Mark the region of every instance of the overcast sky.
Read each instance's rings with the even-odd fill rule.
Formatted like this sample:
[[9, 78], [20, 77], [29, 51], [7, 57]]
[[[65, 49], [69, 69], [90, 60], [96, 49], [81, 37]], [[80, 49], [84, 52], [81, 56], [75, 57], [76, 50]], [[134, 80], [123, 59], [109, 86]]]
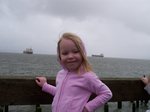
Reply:
[[60, 35], [65, 32], [71, 32], [75, 33], [80, 36], [85, 44], [87, 51], [88, 55], [94, 54], [98, 54], [103, 53], [105, 57], [129, 58], [146, 59], [150, 59], [150, 0], [0, 0], [0, 52], [14, 52], [21, 53], [25, 48], [32, 47], [35, 53], [42, 54], [56, 54], [56, 46]]

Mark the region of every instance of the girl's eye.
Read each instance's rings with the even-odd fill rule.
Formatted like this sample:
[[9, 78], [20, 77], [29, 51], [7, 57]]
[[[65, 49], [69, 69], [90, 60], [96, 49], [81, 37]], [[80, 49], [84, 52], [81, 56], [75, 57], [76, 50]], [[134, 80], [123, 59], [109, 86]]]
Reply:
[[79, 50], [75, 50], [77, 51], [74, 51], [74, 53], [79, 53]]
[[[61, 52], [62, 55], [68, 55], [70, 52]], [[75, 50], [71, 51], [71, 52], [77, 54], [75, 53], [79, 53], [79, 50]]]
[[60, 53], [63, 55], [67, 55], [69, 53], [65, 52]]

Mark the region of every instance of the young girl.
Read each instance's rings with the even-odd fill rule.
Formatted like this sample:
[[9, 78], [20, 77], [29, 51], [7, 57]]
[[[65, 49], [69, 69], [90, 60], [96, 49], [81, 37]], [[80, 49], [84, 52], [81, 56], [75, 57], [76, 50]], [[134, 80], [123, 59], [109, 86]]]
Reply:
[[[107, 101], [111, 99], [112, 95], [111, 91], [103, 82], [99, 80], [98, 76], [93, 72], [89, 63], [86, 56], [86, 52], [83, 43], [80, 38], [76, 35], [71, 33], [64, 33], [58, 42], [57, 48], [58, 58], [59, 61], [63, 69], [59, 71], [56, 78], [56, 87], [47, 83], [47, 81], [45, 77], [36, 77], [36, 82], [41, 88], [42, 86], [42, 90], [53, 95], [54, 95], [54, 97], [52, 105], [52, 112], [94, 112], [98, 107], [102, 107]], [[97, 95], [93, 100], [89, 101], [89, 99], [92, 93], [94, 93]]]

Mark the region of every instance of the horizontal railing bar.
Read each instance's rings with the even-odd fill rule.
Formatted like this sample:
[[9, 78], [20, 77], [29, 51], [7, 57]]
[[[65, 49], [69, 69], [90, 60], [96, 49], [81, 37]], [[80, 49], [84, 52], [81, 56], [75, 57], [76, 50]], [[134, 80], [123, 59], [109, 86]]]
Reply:
[[[0, 76], [0, 105], [26, 105], [45, 104], [51, 104], [53, 99], [53, 96], [46, 93], [42, 92], [40, 86], [39, 88], [35, 82], [35, 77], [26, 76], [22, 77], [23, 76], [13, 77], [15, 76], [8, 77]], [[144, 89], [144, 85], [140, 79], [138, 78], [101, 78], [101, 79], [111, 90], [113, 94], [113, 96], [110, 102], [129, 101], [145, 100], [150, 99], [150, 97]], [[53, 85], [55, 85], [55, 77], [47, 77], [49, 83]], [[91, 99], [95, 96], [93, 95], [92, 94]]]

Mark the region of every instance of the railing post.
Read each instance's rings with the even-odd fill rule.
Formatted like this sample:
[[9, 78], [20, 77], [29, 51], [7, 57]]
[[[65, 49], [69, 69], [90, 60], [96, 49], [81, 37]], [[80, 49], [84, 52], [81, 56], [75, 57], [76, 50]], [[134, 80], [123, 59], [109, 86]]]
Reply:
[[146, 106], [149, 100], [144, 100], [145, 106]]
[[109, 112], [109, 107], [107, 102], [104, 106], [104, 112]]
[[135, 102], [133, 100], [132, 105], [132, 112], [135, 112]]
[[0, 112], [3, 112], [4, 109], [2, 105], [0, 105]]
[[139, 100], [137, 100], [136, 103], [136, 107], [139, 108]]
[[8, 105], [5, 105], [5, 112], [8, 112]]
[[40, 104], [37, 104], [36, 107], [36, 112], [42, 112], [42, 107], [41, 109]]
[[121, 109], [122, 107], [122, 102], [120, 102], [122, 101], [118, 102], [118, 109]]
[[3, 112], [3, 110], [4, 109], [0, 108], [0, 112]]

